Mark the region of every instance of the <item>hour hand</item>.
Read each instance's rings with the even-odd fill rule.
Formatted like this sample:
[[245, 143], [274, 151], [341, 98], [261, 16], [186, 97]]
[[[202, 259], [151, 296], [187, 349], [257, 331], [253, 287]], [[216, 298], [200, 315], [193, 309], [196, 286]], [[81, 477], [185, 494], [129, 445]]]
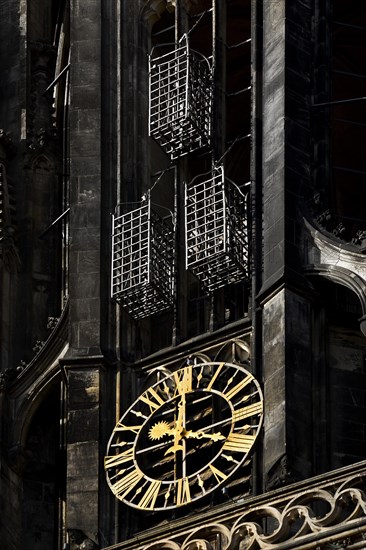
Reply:
[[211, 434], [210, 433], [206, 433], [202, 431], [197, 431], [187, 430], [189, 431], [185, 431], [185, 437], [190, 438], [200, 439], [203, 438], [208, 438], [214, 441], [215, 442], [219, 440], [225, 439], [225, 436], [224, 436], [219, 432]]

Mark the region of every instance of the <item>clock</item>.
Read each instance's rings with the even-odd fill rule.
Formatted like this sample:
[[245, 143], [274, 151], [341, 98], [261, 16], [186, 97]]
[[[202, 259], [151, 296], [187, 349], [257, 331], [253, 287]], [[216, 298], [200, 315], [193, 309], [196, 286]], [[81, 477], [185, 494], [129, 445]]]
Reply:
[[189, 364], [164, 377], [144, 391], [125, 413], [115, 427], [109, 441], [105, 463], [106, 476], [109, 486], [116, 497], [130, 506], [143, 510], [166, 510], [190, 504], [205, 496], [224, 484], [243, 464], [252, 449], [261, 427], [263, 411], [263, 399], [260, 387], [253, 375], [241, 366], [224, 362], [211, 362], [196, 364]]

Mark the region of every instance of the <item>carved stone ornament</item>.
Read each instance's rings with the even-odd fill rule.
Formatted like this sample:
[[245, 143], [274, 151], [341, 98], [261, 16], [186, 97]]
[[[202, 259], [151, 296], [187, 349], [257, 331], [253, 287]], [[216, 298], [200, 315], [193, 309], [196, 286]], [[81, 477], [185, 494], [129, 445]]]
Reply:
[[45, 93], [48, 87], [54, 78], [55, 62], [57, 53], [55, 48], [41, 42], [30, 41], [29, 44], [31, 55], [31, 67], [30, 88], [28, 112], [27, 137], [27, 144], [30, 150], [42, 150], [46, 143], [53, 143], [57, 136], [57, 132], [54, 126], [54, 109], [52, 93]]
[[15, 149], [14, 145], [11, 139], [9, 134], [2, 129], [0, 127], [0, 161], [3, 161], [14, 153]]
[[19, 372], [15, 369], [8, 368], [0, 372], [0, 391], [5, 391], [7, 387], [7, 385], [13, 381], [16, 377], [18, 373]]
[[288, 463], [288, 459], [286, 455], [284, 455], [274, 464], [268, 473], [266, 484], [266, 489], [271, 490], [289, 483], [294, 481], [293, 476]]
[[68, 532], [70, 543], [70, 550], [98, 550], [98, 545], [92, 540], [82, 531], [78, 529], [69, 529]]
[[48, 317], [47, 322], [47, 330], [51, 331], [55, 329], [59, 320], [59, 317]]
[[166, 8], [166, 0], [149, 0], [146, 4], [143, 10], [143, 18], [147, 21], [152, 25], [159, 20], [161, 15]]
[[346, 247], [341, 245], [319, 231], [307, 221], [305, 219], [305, 225], [308, 231], [310, 238], [311, 246], [307, 248], [306, 271], [309, 275], [323, 277], [348, 288], [355, 293], [360, 302], [362, 313], [360, 324], [361, 331], [366, 335], [366, 326], [364, 322], [366, 315], [366, 272], [365, 255], [360, 251], [350, 250]]
[[366, 231], [357, 227], [357, 223], [346, 219], [340, 219], [336, 212], [332, 211], [327, 206], [327, 202], [323, 193], [318, 191], [314, 193], [311, 205], [314, 219], [319, 226], [329, 234], [346, 243], [349, 243], [358, 247], [361, 251], [365, 251], [366, 245]]
[[[305, 482], [300, 482], [298, 492], [294, 486], [283, 490], [282, 496], [277, 489], [271, 498], [270, 493], [257, 498], [264, 503], [258, 505], [237, 507], [235, 511], [227, 509], [225, 513], [220, 513], [220, 520], [206, 523], [202, 518], [201, 526], [195, 527], [182, 533], [143, 544], [139, 541], [129, 541], [113, 546], [113, 550], [138, 550], [254, 550], [265, 549], [278, 550], [291, 548], [295, 549], [366, 548], [359, 545], [366, 535], [366, 473], [365, 464], [359, 464], [360, 472], [346, 473], [342, 470], [338, 480], [334, 477], [330, 479], [325, 476], [323, 483], [318, 479], [306, 483], [314, 483], [312, 487], [304, 489]], [[174, 526], [170, 524], [170, 530], [174, 533]]]

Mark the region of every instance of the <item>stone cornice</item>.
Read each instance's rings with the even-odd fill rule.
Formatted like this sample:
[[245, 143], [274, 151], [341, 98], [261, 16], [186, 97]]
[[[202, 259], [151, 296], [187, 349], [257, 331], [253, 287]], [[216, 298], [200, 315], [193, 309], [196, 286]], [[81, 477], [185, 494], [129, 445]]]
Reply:
[[215, 333], [209, 332], [205, 333], [182, 342], [173, 347], [166, 348], [155, 353], [138, 361], [133, 362], [134, 366], [142, 370], [149, 370], [157, 366], [162, 366], [171, 363], [175, 363], [180, 360], [184, 360], [189, 354], [193, 354], [197, 352], [204, 352], [209, 349], [222, 345], [230, 339], [242, 337], [251, 333], [252, 327], [252, 323], [250, 318], [246, 317], [215, 330]]

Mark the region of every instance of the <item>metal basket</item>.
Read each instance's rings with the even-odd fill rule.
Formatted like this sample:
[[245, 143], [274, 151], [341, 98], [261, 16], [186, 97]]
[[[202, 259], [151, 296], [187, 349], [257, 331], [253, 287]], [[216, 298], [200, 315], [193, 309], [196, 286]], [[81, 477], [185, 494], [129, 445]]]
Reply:
[[138, 319], [160, 312], [172, 306], [173, 298], [174, 231], [171, 214], [168, 218], [162, 218], [152, 207], [149, 197], [142, 202], [141, 207], [119, 216], [117, 207], [113, 220], [112, 249], [112, 279], [111, 286], [112, 296], [133, 318]]
[[186, 266], [200, 281], [203, 288], [212, 291], [225, 285], [245, 279], [248, 275], [248, 241], [247, 202], [246, 197], [236, 185], [224, 176], [224, 168], [220, 165], [210, 173], [197, 176], [185, 189], [185, 204]]
[[154, 138], [171, 158], [175, 159], [192, 151], [210, 144], [211, 123], [212, 87], [212, 71], [208, 60], [202, 55], [189, 49], [188, 37], [184, 35], [177, 46], [173, 50], [158, 57], [154, 57], [155, 47], [149, 57], [149, 135]]

